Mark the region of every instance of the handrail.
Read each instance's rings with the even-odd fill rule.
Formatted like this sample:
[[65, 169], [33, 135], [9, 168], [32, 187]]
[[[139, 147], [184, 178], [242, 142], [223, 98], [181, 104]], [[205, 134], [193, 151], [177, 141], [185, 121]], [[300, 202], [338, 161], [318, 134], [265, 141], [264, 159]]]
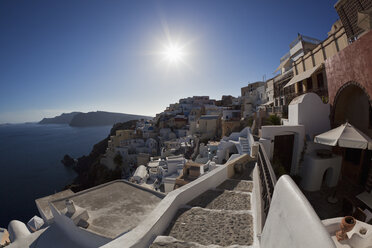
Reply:
[[258, 164], [260, 179], [261, 186], [262, 190], [261, 195], [261, 199], [263, 203], [263, 210], [262, 221], [263, 225], [261, 226], [264, 226], [265, 221], [268, 214], [274, 190], [275, 185], [277, 181], [274, 171], [268, 158], [262, 144], [259, 144], [259, 148], [257, 164]]
[[290, 56], [290, 52], [287, 52], [286, 54], [281, 57], [280, 62], [281, 63], [285, 60], [289, 58]]
[[295, 40], [290, 43], [290, 45], [289, 45], [291, 49], [298, 43], [301, 41], [303, 41], [314, 44], [318, 44], [321, 43], [321, 40], [307, 36], [301, 35], [299, 34]]

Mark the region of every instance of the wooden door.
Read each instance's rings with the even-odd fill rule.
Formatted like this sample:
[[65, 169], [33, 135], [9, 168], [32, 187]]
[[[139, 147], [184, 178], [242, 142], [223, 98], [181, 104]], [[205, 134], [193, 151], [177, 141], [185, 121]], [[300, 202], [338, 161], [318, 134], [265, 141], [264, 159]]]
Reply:
[[273, 161], [274, 163], [278, 163], [282, 166], [283, 166], [287, 174], [290, 174], [291, 169], [293, 152], [294, 140], [294, 134], [289, 134], [291, 135], [285, 135], [275, 136], [274, 141], [274, 146]]

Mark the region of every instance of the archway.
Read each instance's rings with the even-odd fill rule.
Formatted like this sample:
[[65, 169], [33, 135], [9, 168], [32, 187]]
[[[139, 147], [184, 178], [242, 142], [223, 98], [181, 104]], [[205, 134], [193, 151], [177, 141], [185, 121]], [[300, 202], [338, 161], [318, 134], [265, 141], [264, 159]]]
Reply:
[[[372, 138], [372, 104], [371, 97], [367, 92], [363, 86], [355, 82], [349, 82], [342, 86], [338, 91], [335, 98], [333, 108], [333, 126], [336, 127], [347, 121], [365, 134]], [[364, 151], [357, 149], [344, 148], [337, 151], [343, 155], [342, 172], [343, 177], [348, 178], [351, 182], [367, 187], [365, 183], [371, 179], [366, 177], [372, 169], [372, 164], [370, 158], [371, 151]]]
[[341, 88], [339, 90], [336, 95], [333, 107], [333, 122], [334, 128], [346, 122], [347, 121], [354, 126], [366, 134], [372, 137], [372, 111], [370, 98], [363, 87], [357, 83], [351, 82], [346, 84]]

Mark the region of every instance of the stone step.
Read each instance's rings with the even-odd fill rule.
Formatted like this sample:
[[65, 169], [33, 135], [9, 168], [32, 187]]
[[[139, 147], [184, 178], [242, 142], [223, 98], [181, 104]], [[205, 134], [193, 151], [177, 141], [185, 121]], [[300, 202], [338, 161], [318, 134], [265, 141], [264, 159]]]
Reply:
[[253, 182], [251, 181], [246, 180], [228, 179], [218, 186], [217, 185], [217, 189], [221, 189], [233, 191], [250, 192], [252, 192], [253, 186]]
[[[222, 246], [237, 245], [252, 245], [253, 241], [253, 223], [251, 214], [247, 213], [228, 211], [222, 211], [210, 210], [197, 207], [194, 207], [190, 209], [180, 209], [171, 223], [166, 232], [165, 235], [170, 236], [176, 239], [188, 242], [194, 242], [201, 245], [218, 245]], [[157, 244], [156, 243], [154, 247], [162, 247]], [[189, 246], [178, 246], [181, 247], [191, 247]]]
[[207, 248], [208, 246], [201, 245], [197, 243], [193, 242], [188, 242], [176, 239], [172, 237], [168, 236], [158, 236], [154, 241], [150, 248]]
[[235, 174], [233, 177], [234, 179], [245, 180], [253, 180], [253, 171], [255, 167], [256, 162], [255, 161], [251, 161], [246, 164], [243, 169], [243, 172], [239, 174]]
[[251, 196], [249, 193], [243, 192], [230, 191], [222, 190], [208, 190], [191, 201], [187, 205], [194, 207], [200, 207], [209, 209], [224, 210], [236, 210], [234, 211], [251, 210]]

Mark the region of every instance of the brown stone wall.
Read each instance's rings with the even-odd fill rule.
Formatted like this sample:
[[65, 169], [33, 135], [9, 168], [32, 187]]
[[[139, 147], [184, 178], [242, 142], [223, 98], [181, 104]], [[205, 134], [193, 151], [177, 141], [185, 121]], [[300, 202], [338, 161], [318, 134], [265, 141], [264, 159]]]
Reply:
[[229, 136], [234, 130], [235, 128], [240, 127], [240, 121], [222, 121], [222, 135], [221, 137], [225, 136]]
[[325, 65], [328, 85], [329, 103], [334, 106], [337, 93], [342, 87], [351, 82], [357, 83], [368, 95], [370, 100], [372, 99], [372, 30], [335, 55], [325, 61]]

